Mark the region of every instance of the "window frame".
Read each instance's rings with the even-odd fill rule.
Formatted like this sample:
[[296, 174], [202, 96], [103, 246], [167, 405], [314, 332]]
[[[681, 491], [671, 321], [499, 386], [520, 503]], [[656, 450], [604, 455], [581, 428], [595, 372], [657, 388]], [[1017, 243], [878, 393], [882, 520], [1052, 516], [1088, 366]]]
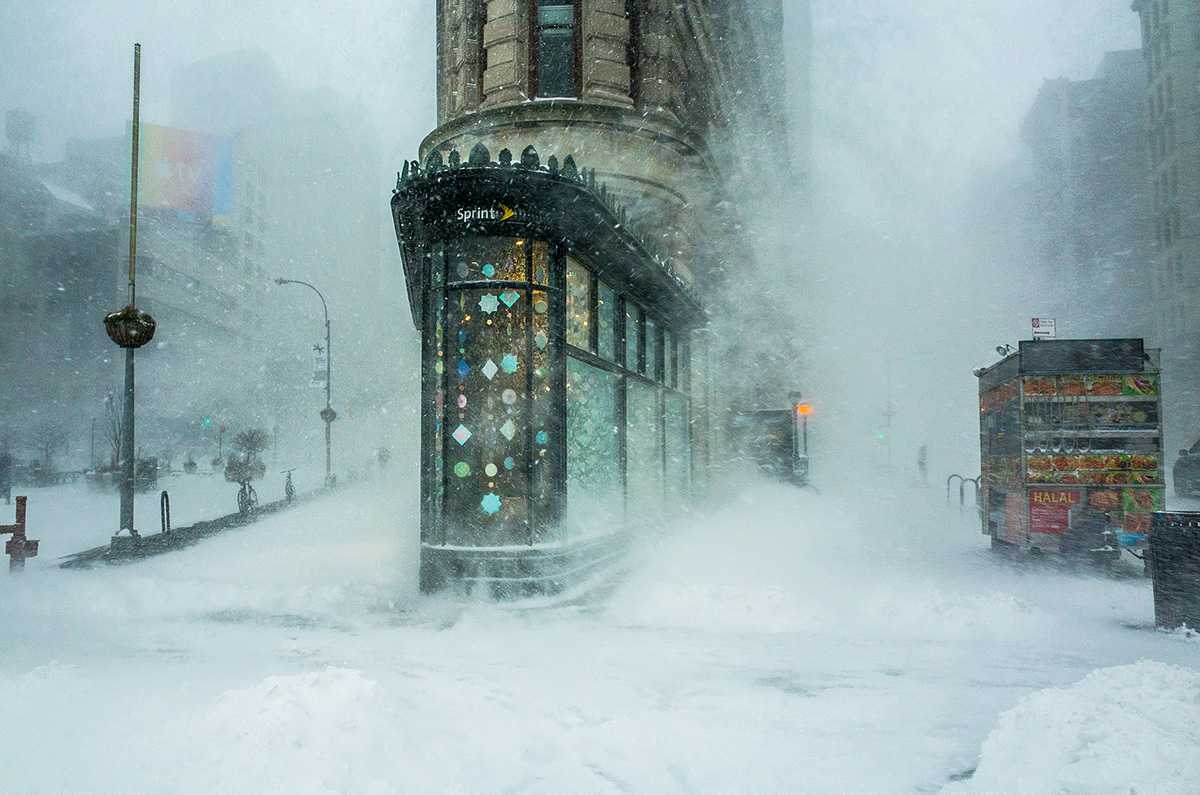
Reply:
[[573, 21], [571, 25], [573, 54], [572, 60], [572, 76], [573, 92], [565, 97], [557, 96], [542, 96], [540, 92], [540, 55], [541, 33], [544, 29], [563, 29], [567, 27], [563, 25], [548, 25], [544, 26], [539, 23], [539, 10], [541, 6], [541, 0], [529, 0], [529, 68], [528, 73], [530, 99], [581, 98], [583, 78], [582, 69], [582, 0], [565, 0], [557, 5], [571, 5], [573, 9]]

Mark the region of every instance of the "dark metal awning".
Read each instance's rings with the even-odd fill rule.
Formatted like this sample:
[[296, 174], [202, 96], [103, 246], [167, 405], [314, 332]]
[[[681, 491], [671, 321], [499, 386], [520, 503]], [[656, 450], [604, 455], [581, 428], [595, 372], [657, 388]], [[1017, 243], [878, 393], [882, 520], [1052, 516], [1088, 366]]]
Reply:
[[487, 149], [478, 144], [466, 164], [453, 152], [445, 165], [439, 152], [432, 153], [423, 168], [414, 162], [405, 164], [391, 202], [414, 322], [420, 327], [423, 285], [423, 256], [433, 242], [448, 242], [475, 234], [538, 238], [560, 243], [582, 259], [609, 285], [632, 295], [649, 310], [680, 328], [697, 327], [706, 322], [703, 306], [695, 292], [675, 272], [667, 259], [652, 252], [651, 246], [628, 229], [626, 211], [617, 205], [605, 186], [596, 184], [595, 171], [578, 171], [570, 155], [560, 166], [553, 156], [544, 167], [532, 147], [525, 148], [520, 163], [513, 163], [508, 150], [501, 151], [499, 162], [491, 162]]

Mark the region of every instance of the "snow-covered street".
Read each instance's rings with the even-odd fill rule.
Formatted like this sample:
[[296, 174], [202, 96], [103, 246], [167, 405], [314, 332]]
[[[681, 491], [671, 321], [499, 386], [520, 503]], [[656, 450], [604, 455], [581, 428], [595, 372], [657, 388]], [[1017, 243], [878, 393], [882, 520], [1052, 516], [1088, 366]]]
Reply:
[[[824, 496], [761, 484], [702, 518], [685, 519], [638, 549], [630, 572], [612, 593], [589, 601], [509, 606], [416, 594], [415, 497], [396, 486], [382, 499], [361, 485], [156, 560], [79, 572], [32, 566], [22, 577], [1, 576], [2, 630], [0, 728], [9, 739], [0, 754], [6, 793], [198, 792], [935, 792], [975, 768], [988, 733], [1001, 722], [977, 778], [952, 785], [952, 792], [1186, 792], [1200, 761], [1184, 752], [1196, 733], [1200, 640], [1153, 631], [1150, 582], [1028, 569], [992, 557], [971, 513], [947, 508], [939, 491]], [[1039, 701], [1005, 724], [999, 717], [1032, 692], [1077, 684], [1095, 670], [1139, 662], [1052, 698], [1093, 709], [1058, 710], [1058, 724], [1038, 726]], [[1004, 755], [1017, 753], [1014, 719], [1040, 744], [1025, 770]], [[1078, 773], [1069, 766], [1090, 748], [1124, 753]], [[1145, 680], [1155, 695], [1146, 714], [1137, 714], [1136, 682]], [[1154, 752], [1171, 758], [1156, 768], [1141, 764]], [[1118, 706], [1094, 703], [1111, 692]]]

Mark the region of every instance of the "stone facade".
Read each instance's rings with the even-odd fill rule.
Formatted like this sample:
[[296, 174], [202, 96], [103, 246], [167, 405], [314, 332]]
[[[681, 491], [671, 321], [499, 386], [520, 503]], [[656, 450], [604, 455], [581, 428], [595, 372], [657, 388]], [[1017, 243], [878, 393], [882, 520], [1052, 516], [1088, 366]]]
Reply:
[[1141, 18], [1143, 53], [1148, 77], [1142, 104], [1149, 155], [1146, 162], [1150, 186], [1148, 208], [1153, 214], [1155, 231], [1154, 280], [1158, 311], [1158, 331], [1164, 352], [1164, 399], [1167, 409], [1167, 429], [1173, 443], [1191, 445], [1200, 435], [1200, 313], [1200, 0], [1136, 0], [1131, 7]]
[[779, 142], [782, 161], [788, 159], [786, 110], [778, 70], [782, 69], [781, 2], [755, 3], [745, 0], [675, 2], [671, 0], [578, 0], [576, 99], [534, 97], [534, 2], [524, 0], [438, 0], [438, 128], [424, 140], [420, 155], [422, 162], [434, 148], [446, 155], [455, 149], [464, 157], [477, 142], [494, 152], [507, 148], [516, 153], [531, 143], [544, 157], [573, 155], [580, 164], [594, 169], [630, 211], [630, 222], [644, 238], [657, 238], [660, 250], [687, 280], [721, 271], [730, 254], [713, 242], [733, 240], [737, 225], [726, 194], [740, 173], [750, 170], [750, 156], [743, 157], [734, 140], [750, 132]]

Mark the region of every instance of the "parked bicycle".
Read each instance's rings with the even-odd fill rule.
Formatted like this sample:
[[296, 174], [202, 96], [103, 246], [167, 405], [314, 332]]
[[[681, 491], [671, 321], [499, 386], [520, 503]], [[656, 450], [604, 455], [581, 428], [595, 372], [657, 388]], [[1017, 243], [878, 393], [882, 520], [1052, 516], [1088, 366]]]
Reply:
[[241, 482], [239, 491], [237, 497], [238, 509], [239, 513], [245, 516], [253, 512], [258, 507], [258, 498], [255, 490], [248, 479]]

